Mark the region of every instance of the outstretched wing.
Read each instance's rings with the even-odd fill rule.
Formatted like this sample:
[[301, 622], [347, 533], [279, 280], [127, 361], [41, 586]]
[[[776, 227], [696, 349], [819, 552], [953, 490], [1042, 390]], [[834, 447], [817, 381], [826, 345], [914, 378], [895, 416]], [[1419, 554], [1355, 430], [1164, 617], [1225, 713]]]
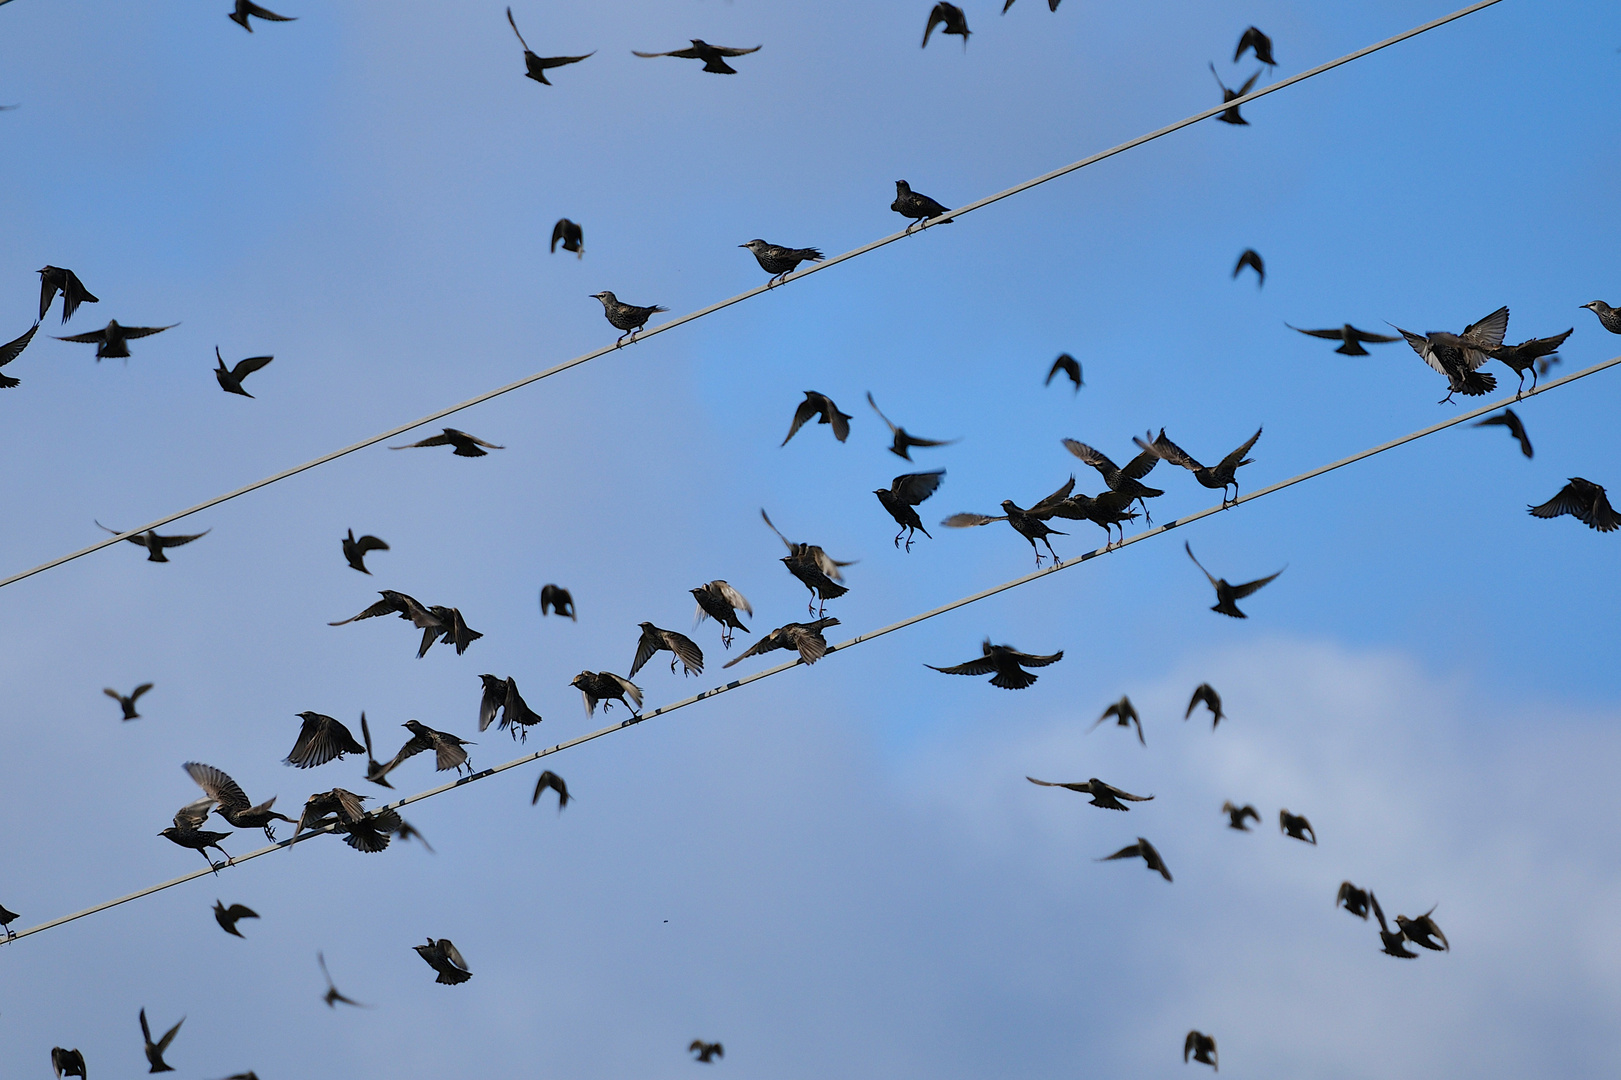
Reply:
[[1220, 464], [1220, 468], [1235, 468], [1242, 462], [1249, 451], [1260, 437], [1262, 429], [1258, 428], [1257, 432], [1246, 442], [1224, 457]]
[[[1396, 341], [1398, 337], [1377, 334], [1361, 331], [1354, 327], [1349, 327], [1349, 336], [1355, 341], [1363, 343], [1390, 343]], [[1338, 334], [1333, 336], [1342, 336]]]
[[634, 677], [637, 673], [664, 645], [661, 635], [652, 630], [644, 630], [639, 640], [636, 652], [629, 673], [630, 677]]
[[[1329, 340], [1342, 340], [1345, 333], [1340, 329], [1322, 329], [1314, 330], [1295, 327], [1285, 322], [1286, 327], [1306, 335]], [[1384, 340], [1396, 340], [1393, 338], [1388, 338]]]
[[[1214, 588], [1218, 585], [1218, 579], [1214, 578], [1198, 561], [1191, 551], [1189, 544], [1185, 540], [1185, 549], [1190, 558], [1201, 570]], [[1260, 583], [1264, 584], [1265, 582]]]
[[988, 674], [997, 671], [997, 665], [994, 657], [980, 657], [965, 663], [949, 667], [940, 667], [925, 664], [925, 666], [942, 673], [974, 676]]
[[1508, 306], [1503, 306], [1480, 320], [1467, 326], [1459, 336], [1467, 343], [1477, 349], [1495, 348], [1501, 345], [1508, 324], [1509, 312]]
[[190, 777], [202, 788], [206, 795], [226, 809], [249, 808], [251, 802], [237, 783], [219, 768], [196, 762], [186, 762], [183, 767]]
[[922, 42], [922, 47], [926, 47], [928, 41], [935, 27], [948, 22], [947, 15], [940, 4], [936, 4], [931, 11]]
[[1133, 442], [1144, 450], [1171, 464], [1193, 470], [1203, 468], [1202, 464], [1188, 454], [1168, 438], [1163, 428], [1151, 444], [1134, 437]]
[[1061, 441], [1066, 449], [1085, 463], [1094, 467], [1105, 473], [1115, 472], [1119, 469], [1106, 455], [1092, 447], [1073, 439], [1067, 438]]
[[786, 538], [775, 526], [764, 509], [762, 507], [761, 516], [765, 522], [792, 553], [795, 549], [795, 545]]
[[130, 696], [130, 700], [132, 704], [138, 700], [142, 695], [152, 689], [153, 683], [148, 682], [139, 685], [133, 690]]
[[80, 343], [102, 343], [105, 339], [105, 330], [97, 330], [76, 335], [56, 338], [57, 340]]
[[821, 411], [820, 403], [808, 393], [805, 400], [801, 402], [795, 411], [790, 429], [780, 445], [785, 445], [797, 432], [803, 424], [807, 422]]
[[731, 57], [735, 57], [749, 54], [760, 50], [764, 46], [757, 46], [750, 48], [739, 48], [731, 47], [711, 46], [712, 50], [722, 56]]
[[0, 368], [16, 359], [32, 340], [39, 327], [37, 321], [29, 330], [19, 337], [5, 344], [0, 346]]
[[[526, 54], [531, 52], [521, 33], [516, 26], [510, 6], [508, 6], [506, 12], [509, 23], [517, 36]], [[554, 243], [555, 245], [556, 235], [554, 231]]]
[[965, 512], [952, 515], [943, 520], [941, 524], [948, 527], [957, 528], [962, 528], [978, 526], [997, 521], [1007, 520], [1006, 515], [998, 516], [990, 516], [974, 513]]
[[[125, 340], [143, 338], [171, 328], [180, 324], [171, 324], [167, 326], [155, 327], [129, 327], [125, 326], [120, 328], [121, 333]], [[280, 21], [289, 21], [283, 19]]]
[[723, 581], [714, 583], [720, 596], [735, 609], [740, 609], [752, 616], [753, 614], [751, 605], [741, 593], [727, 583]]
[[1083, 782], [1066, 783], [1056, 782], [1050, 782], [1027, 776], [1029, 782], [1042, 786], [1053, 786], [1084, 793], [1091, 793], [1091, 783]]
[[1551, 499], [1543, 504], [1531, 507], [1529, 512], [1534, 516], [1541, 518], [1552, 518], [1567, 514], [1580, 518], [1587, 510], [1587, 501], [1577, 493], [1573, 484], [1567, 484]]
[[246, 358], [234, 365], [231, 371], [232, 376], [239, 380], [269, 364], [273, 359], [272, 355]]
[[1005, 654], [1010, 657], [1023, 667], [1043, 667], [1057, 662], [1063, 658], [1063, 651], [1049, 655], [1039, 655], [1023, 653], [1016, 650], [1008, 650]]
[[685, 49], [667, 52], [651, 53], [632, 50], [633, 55], [646, 58], [669, 57], [700, 59], [700, 55], [693, 48], [689, 47]]
[[400, 449], [422, 447], [430, 447], [446, 445], [452, 445], [454, 440], [449, 435], [442, 433], [410, 444], [406, 444], [402, 446], [390, 447], [390, 449]]
[[902, 502], [915, 506], [926, 500], [937, 490], [945, 473], [944, 469], [921, 473], [905, 474], [892, 479], [891, 493]]
[[296, 21], [295, 17], [280, 16], [252, 2], [252, 0], [247, 0], [245, 14], [269, 21]]
[[160, 536], [155, 537], [162, 548], [169, 548], [182, 546], [206, 535], [211, 529], [199, 534]]
[[1232, 594], [1235, 599], [1241, 599], [1250, 595], [1272, 581], [1284, 571], [1281, 570], [1264, 578], [1237, 585], [1231, 586]]
[[882, 412], [876, 404], [872, 394], [868, 391], [866, 395], [869, 404], [885, 423], [889, 428], [893, 434], [899, 431], [896, 425], [891, 421]]

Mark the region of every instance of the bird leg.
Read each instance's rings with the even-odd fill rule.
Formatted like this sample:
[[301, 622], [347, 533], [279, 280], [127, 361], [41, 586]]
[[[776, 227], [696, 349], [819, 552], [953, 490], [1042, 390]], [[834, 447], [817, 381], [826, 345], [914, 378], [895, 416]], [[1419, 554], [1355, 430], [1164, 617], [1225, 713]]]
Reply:
[[[1057, 557], [1055, 551], [1051, 548], [1050, 541], [1044, 537], [1043, 542], [1048, 548], [1054, 566], [1061, 565], [1063, 560]], [[1038, 567], [1039, 565], [1039, 556], [1038, 558]]]

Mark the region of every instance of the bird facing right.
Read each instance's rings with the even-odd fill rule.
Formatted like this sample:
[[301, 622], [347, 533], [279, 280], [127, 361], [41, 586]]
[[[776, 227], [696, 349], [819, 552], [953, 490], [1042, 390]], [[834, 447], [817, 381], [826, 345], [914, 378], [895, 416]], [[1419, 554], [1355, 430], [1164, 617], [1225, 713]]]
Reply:
[[1198, 561], [1191, 551], [1191, 547], [1185, 541], [1185, 550], [1189, 556], [1202, 571], [1215, 589], [1218, 602], [1209, 609], [1236, 618], [1247, 618], [1247, 615], [1236, 606], [1236, 601], [1252, 594], [1279, 576], [1283, 571], [1281, 570], [1264, 578], [1236, 585], [1231, 584], [1224, 578], [1219, 579], [1210, 574]]

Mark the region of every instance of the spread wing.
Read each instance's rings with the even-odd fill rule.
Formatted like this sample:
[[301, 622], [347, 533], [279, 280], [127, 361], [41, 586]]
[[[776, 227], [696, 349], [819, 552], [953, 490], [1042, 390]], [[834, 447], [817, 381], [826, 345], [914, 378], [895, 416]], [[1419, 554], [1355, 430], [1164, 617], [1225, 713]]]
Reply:
[[122, 335], [126, 340], [142, 338], [164, 331], [180, 324], [171, 324], [167, 326], [155, 327], [131, 327], [125, 326], [120, 328]]
[[[1217, 587], [1218, 580], [1211, 575], [1198, 561], [1191, 551], [1189, 544], [1185, 540], [1185, 549], [1190, 558], [1201, 570], [1205, 575], [1213, 587]], [[1265, 582], [1260, 583], [1264, 584]]]
[[76, 335], [56, 338], [57, 340], [80, 343], [102, 343], [105, 339], [105, 330], [97, 330]]
[[32, 340], [39, 327], [39, 323], [36, 323], [24, 334], [0, 347], [0, 367], [4, 366], [17, 358]]
[[175, 827], [183, 831], [195, 830], [205, 822], [211, 809], [216, 801], [208, 796], [187, 804], [175, 813], [173, 820]]
[[931, 11], [922, 42], [922, 47], [926, 47], [927, 43], [932, 32], [937, 25], [949, 23], [949, 18], [942, 5], [937, 4]]
[[1246, 583], [1231, 586], [1234, 599], [1241, 599], [1250, 595], [1272, 581], [1284, 571], [1280, 570], [1272, 575]]
[[1501, 345], [1508, 324], [1509, 312], [1508, 306], [1503, 306], [1482, 319], [1467, 326], [1459, 336], [1476, 349], [1486, 349], [1495, 348]]
[[1083, 793], [1091, 793], [1092, 789], [1089, 782], [1062, 783], [1058, 782], [1050, 782], [1027, 776], [1029, 782], [1042, 786], [1055, 786]]
[[1236, 96], [1241, 97], [1249, 94], [1261, 73], [1259, 68], [1256, 73], [1252, 74], [1239, 89]]
[[1236, 468], [1243, 460], [1249, 451], [1258, 440], [1262, 432], [1262, 428], [1258, 428], [1257, 432], [1246, 442], [1223, 458], [1221, 464], [1221, 468]]
[[581, 61], [594, 55], [595, 49], [592, 53], [575, 56], [563, 56], [536, 58], [540, 66], [544, 69], [548, 69], [563, 66]]
[[239, 380], [254, 372], [258, 371], [273, 361], [272, 355], [246, 358], [237, 363], [231, 370], [232, 376]]
[[160, 546], [165, 549], [175, 547], [182, 546], [208, 534], [212, 530], [205, 530], [205, 533], [184, 535], [155, 536]]
[[438, 943], [443, 954], [451, 963], [464, 971], [470, 971], [469, 966], [460, 952], [449, 939], [440, 939]]
[[[894, 435], [899, 430], [878, 407], [870, 391], [866, 395], [869, 404], [885, 423]], [[931, 18], [930, 28], [935, 24]], [[926, 445], [920, 443], [917, 445]], [[936, 12], [938, 15], [938, 8]]]
[[915, 506], [926, 500], [937, 490], [946, 471], [942, 469], [923, 473], [905, 474], [892, 479], [891, 493], [902, 502]]
[[656, 629], [643, 630], [641, 635], [629, 674], [632, 678], [660, 649], [665, 647], [661, 636]]
[[332, 626], [338, 626], [364, 619], [382, 616], [402, 610], [401, 606], [393, 600], [386, 597], [374, 603], [355, 616], [336, 622], [328, 622]]
[[1270, 41], [1266, 35], [1257, 28], [1252, 26], [1245, 30], [1239, 41], [1232, 60], [1236, 63], [1246, 50], [1253, 48], [1256, 52], [1258, 58], [1264, 53], [1270, 51]]
[[1530, 514], [1540, 518], [1551, 518], [1567, 514], [1580, 517], [1587, 512], [1587, 500], [1577, 493], [1574, 484], [1567, 484], [1551, 499], [1543, 504], [1530, 508]]
[[728, 583], [723, 581], [713, 583], [719, 595], [735, 609], [740, 609], [752, 616], [752, 607], [744, 596]]
[[203, 790], [208, 797], [225, 809], [246, 808], [251, 807], [251, 802], [237, 783], [223, 771], [212, 766], [196, 762], [187, 762], [182, 766], [188, 774]]
[[1294, 327], [1290, 324], [1285, 323], [1286, 327], [1306, 335], [1329, 340], [1341, 340], [1344, 335], [1342, 330], [1336, 329], [1305, 329]]
[[762, 507], [761, 512], [761, 516], [766, 523], [791, 552], [795, 551], [795, 545], [786, 538], [775, 526], [764, 509]]
[[295, 17], [280, 16], [248, 0], [245, 14], [270, 21], [296, 21]]
[[361, 537], [356, 541], [356, 548], [362, 556], [367, 553], [374, 550], [389, 550], [388, 544], [377, 537], [368, 534]]
[[1171, 464], [1195, 471], [1203, 467], [1201, 463], [1194, 459], [1166, 436], [1163, 427], [1152, 443], [1146, 443], [1134, 437], [1133, 441], [1146, 452], [1150, 453]]
[[[525, 52], [531, 52], [515, 23], [510, 6], [508, 6], [506, 12], [509, 23], [517, 36]], [[554, 245], [556, 240], [556, 235], [554, 231]]]
[[148, 682], [138, 685], [132, 692], [130, 696], [130, 700], [132, 704], [138, 700], [142, 695], [152, 689], [153, 683]]
[[965, 512], [952, 515], [942, 521], [942, 525], [954, 528], [962, 528], [979, 526], [993, 522], [1007, 520], [1006, 515], [998, 516], [990, 516], [974, 513]]
[[807, 393], [806, 399], [799, 404], [795, 411], [790, 429], [780, 445], [785, 445], [797, 432], [803, 424], [807, 422], [821, 411], [820, 403]]
[[739, 48], [731, 47], [711, 46], [712, 50], [722, 56], [729, 57], [735, 57], [749, 54], [760, 50], [764, 46], [757, 46], [750, 48]]
[[1073, 439], [1061, 440], [1066, 449], [1085, 463], [1094, 467], [1105, 473], [1117, 472], [1118, 468], [1106, 455], [1092, 447]]
[[1350, 327], [1348, 333], [1353, 340], [1363, 343], [1389, 343], [1399, 340], [1397, 337], [1366, 332]]
[[1094, 780], [1089, 782], [1089, 789], [1096, 794], [1101, 788], [1103, 792], [1116, 798], [1128, 801], [1152, 801], [1155, 796], [1135, 796], [1105, 782]]
[[1050, 516], [1055, 512], [1058, 505], [1068, 498], [1074, 487], [1075, 479], [1072, 475], [1064, 485], [1057, 490], [1034, 505], [1027, 513], [1038, 518]]
[[1144, 854], [1139, 843], [1135, 843], [1131, 845], [1123, 848], [1116, 852], [1096, 861], [1109, 861], [1127, 858], [1131, 858], [1142, 857]]
[[651, 53], [632, 50], [633, 55], [646, 58], [667, 57], [702, 59], [701, 55], [692, 47], [684, 49], [667, 52]]
[[430, 447], [446, 445], [453, 445], [454, 440], [449, 434], [441, 433], [441, 434], [429, 437], [417, 442], [396, 447], [390, 447], [390, 449], [398, 449], [422, 447]]
[[1007, 650], [1006, 654], [1021, 666], [1026, 667], [1045, 667], [1062, 659], [1064, 654], [1062, 651], [1049, 655], [1039, 655], [1023, 653], [1016, 650]]
[[998, 669], [994, 657], [983, 656], [962, 664], [949, 667], [939, 667], [932, 665], [924, 665], [942, 673], [976, 676], [993, 673]]

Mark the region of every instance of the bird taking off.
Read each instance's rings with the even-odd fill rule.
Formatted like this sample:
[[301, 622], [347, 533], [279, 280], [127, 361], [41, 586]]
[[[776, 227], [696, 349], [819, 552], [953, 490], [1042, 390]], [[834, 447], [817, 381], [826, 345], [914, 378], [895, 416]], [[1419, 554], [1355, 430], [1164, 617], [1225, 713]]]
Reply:
[[1005, 521], [1030, 543], [1039, 569], [1042, 557], [1037, 546], [1038, 540], [1046, 546], [1055, 566], [1061, 562], [1050, 544], [1049, 535], [1068, 535], [1045, 524], [1053, 516], [1086, 516], [1080, 510], [1070, 513], [1076, 504], [1068, 499], [1075, 482], [1072, 475], [1065, 485], [1029, 509], [1021, 508], [1011, 500], [1002, 500], [1003, 515], [993, 516], [972, 512], [956, 513], [942, 520], [942, 525], [952, 528], [964, 528], [981, 526], [996, 521]]
[[[17, 359], [27, 347], [37, 332], [40, 325], [36, 322], [29, 330], [17, 338], [0, 346], [0, 369]], [[13, 388], [20, 385], [20, 379], [0, 374], [0, 388]]]
[[1129, 728], [1132, 724], [1136, 725], [1138, 737], [1141, 745], [1146, 746], [1140, 716], [1128, 696], [1123, 696], [1120, 700], [1108, 706], [1094, 723], [1092, 731], [1103, 724], [1111, 718], [1115, 718], [1116, 726]]
[[218, 365], [214, 372], [221, 389], [227, 392], [250, 398], [254, 397], [243, 388], [242, 383], [247, 376], [263, 368], [274, 359], [270, 356], [262, 356], [246, 358], [238, 362], [232, 367], [226, 366], [217, 345], [216, 354]]
[[583, 230], [581, 226], [567, 218], [561, 218], [555, 223], [551, 239], [551, 253], [555, 253], [558, 243], [561, 242], [565, 251], [576, 253], [577, 258], [583, 258]]
[[703, 666], [703, 655], [698, 645], [686, 636], [675, 631], [660, 628], [650, 622], [641, 622], [640, 627], [642, 632], [628, 677], [633, 678], [640, 669], [660, 651], [671, 652], [670, 669], [674, 675], [677, 662], [681, 663], [683, 675], [702, 674]]
[[645, 307], [627, 304], [619, 301], [613, 292], [606, 290], [590, 296], [602, 302], [605, 317], [613, 327], [623, 332], [616, 341], [616, 346], [624, 341], [628, 337], [634, 340], [636, 335], [645, 325], [652, 314], [667, 311], [667, 308], [657, 305]]
[[127, 721], [141, 718], [136, 709], [136, 703], [139, 698], [154, 687], [152, 683], [144, 683], [135, 687], [129, 695], [124, 695], [112, 688], [104, 688], [104, 694], [119, 702], [123, 713], [122, 720]]
[[[1249, 94], [1261, 73], [1260, 68], [1246, 80], [1238, 90], [1232, 90], [1226, 86], [1212, 64], [1210, 64], [1210, 69], [1222, 92], [1224, 103], [1233, 101]], [[1249, 122], [1242, 117], [1239, 106], [1231, 106], [1215, 118], [1221, 121], [1233, 125], [1247, 126]]]
[[1235, 806], [1232, 802], [1228, 801], [1222, 805], [1222, 812], [1229, 816], [1228, 828], [1239, 831], [1249, 831], [1246, 821], [1254, 820], [1258, 825], [1262, 818], [1253, 805]]
[[1128, 505], [1134, 500], [1144, 507], [1145, 521], [1149, 521], [1145, 499], [1163, 496], [1163, 490], [1151, 488], [1141, 483], [1141, 479], [1154, 469], [1161, 459], [1160, 454], [1145, 448], [1123, 467], [1116, 466], [1105, 454], [1088, 445], [1067, 437], [1061, 442], [1070, 453], [1097, 470], [1110, 490], [1128, 497]]
[[925, 666], [942, 673], [972, 676], [994, 674], [989, 681], [992, 686], [1010, 690], [1028, 688], [1039, 679], [1024, 668], [1045, 667], [1063, 659], [1063, 651], [1048, 655], [1026, 654], [1008, 645], [993, 645], [987, 637], [982, 644], [982, 657], [949, 667]]
[[1271, 38], [1254, 26], [1250, 26], [1244, 31], [1239, 40], [1232, 61], [1237, 64], [1246, 50], [1252, 50], [1257, 61], [1269, 66], [1276, 66]]
[[824, 636], [824, 630], [840, 623], [835, 617], [822, 617], [811, 623], [788, 623], [769, 632], [747, 650], [722, 666], [728, 668], [749, 657], [777, 650], [797, 651], [801, 662], [807, 665], [814, 664], [831, 649]]
[[177, 1034], [184, 1021], [184, 1016], [160, 1039], [153, 1042], [143, 1006], [138, 1015], [145, 1045], [145, 1054], [150, 1066], [149, 1073], [176, 1071], [164, 1061], [163, 1056]]
[[909, 232], [914, 228], [926, 228], [930, 223], [941, 224], [953, 223], [954, 219], [950, 218], [935, 221], [948, 212], [948, 208], [928, 196], [913, 191], [906, 180], [896, 180], [897, 195], [891, 206], [892, 210], [914, 220], [905, 230]]
[[945, 473], [943, 469], [922, 473], [903, 474], [894, 478], [890, 487], [875, 489], [874, 493], [883, 507], [901, 527], [893, 541], [898, 548], [905, 535], [905, 550], [909, 552], [915, 532], [921, 531], [926, 537], [930, 537], [915, 508], [930, 497], [937, 489]]
[[1108, 861], [1141, 857], [1149, 870], [1158, 872], [1168, 882], [1172, 882], [1172, 876], [1159, 854], [1152, 844], [1144, 838], [1139, 837], [1136, 843], [1123, 848], [1113, 854], [1094, 861]]
[[[594, 54], [594, 52], [578, 56], [540, 57], [530, 50], [521, 33], [516, 26], [511, 7], [507, 6], [506, 12], [508, 20], [523, 49], [527, 77], [545, 85], [552, 85], [546, 77], [546, 70], [579, 62]], [[571, 248], [565, 244], [565, 250], [582, 251], [578, 246]], [[554, 229], [553, 251], [555, 250], [556, 234]], [[566, 219], [558, 225], [566, 223]]]
[[721, 624], [723, 647], [729, 648], [733, 630], [751, 633], [740, 621], [736, 613], [739, 609], [752, 616], [752, 608], [746, 598], [724, 580], [717, 579], [690, 591], [697, 603], [694, 625], [709, 617]]
[[789, 550], [789, 554], [781, 560], [790, 572], [811, 591], [813, 599], [808, 605], [809, 610], [820, 616], [826, 600], [840, 597], [849, 590], [842, 584], [841, 568], [853, 562], [835, 560], [818, 545], [789, 541], [774, 525], [762, 507], [761, 517]]
[[1130, 809], [1117, 801], [1122, 799], [1133, 802], [1150, 801], [1154, 796], [1136, 796], [1125, 792], [1096, 778], [1092, 778], [1085, 782], [1060, 783], [1050, 782], [1027, 776], [1029, 782], [1042, 786], [1051, 786], [1063, 788], [1092, 796], [1090, 805], [1112, 810], [1125, 811]]
[[704, 60], [703, 71], [720, 74], [735, 74], [736, 70], [726, 63], [725, 58], [733, 58], [759, 51], [764, 46], [757, 46], [750, 48], [736, 48], [711, 45], [701, 39], [691, 39], [689, 48], [659, 53], [651, 53], [632, 50], [634, 55], [645, 58], [670, 57]]
[[1207, 1035], [1196, 1030], [1190, 1030], [1185, 1038], [1184, 1049], [1184, 1062], [1188, 1063], [1190, 1056], [1193, 1061], [1210, 1065], [1219, 1072], [1216, 1042], [1213, 1036]]
[[97, 345], [95, 357], [98, 362], [104, 358], [128, 358], [130, 354], [127, 345], [128, 341], [152, 335], [174, 327], [180, 324], [156, 327], [136, 327], [120, 325], [116, 320], [112, 320], [101, 330], [71, 336], [59, 337], [58, 340], [80, 343], [93, 343]]
[[1361, 346], [1368, 343], [1391, 343], [1402, 339], [1398, 336], [1388, 336], [1361, 331], [1348, 323], [1337, 329], [1301, 329], [1285, 323], [1287, 327], [1303, 334], [1323, 339], [1342, 341], [1341, 346], [1334, 351], [1339, 354], [1359, 356], [1370, 355]]
[[1282, 570], [1261, 579], [1233, 586], [1224, 579], [1219, 579], [1210, 574], [1198, 561], [1191, 551], [1191, 547], [1185, 541], [1185, 549], [1191, 559], [1201, 570], [1216, 590], [1218, 603], [1212, 606], [1211, 610], [1237, 618], [1247, 618], [1247, 615], [1237, 608], [1235, 601], [1249, 596], [1281, 574]]
[[1290, 837], [1316, 845], [1315, 833], [1309, 821], [1302, 815], [1293, 814], [1286, 809], [1281, 809], [1279, 815], [1280, 831]]
[[933, 440], [916, 437], [909, 434], [903, 427], [899, 427], [889, 420], [876, 404], [869, 390], [867, 397], [869, 404], [891, 430], [893, 438], [890, 448], [891, 452], [909, 461], [911, 460], [909, 450], [913, 447], [935, 447], [949, 445], [961, 440]]
[[785, 446], [803, 425], [815, 416], [819, 424], [831, 425], [836, 439], [842, 443], [848, 438], [850, 415], [842, 413], [827, 395], [814, 391], [804, 391], [805, 399], [796, 409], [790, 428], [781, 445]]
[[1263, 258], [1253, 249], [1245, 249], [1241, 254], [1236, 262], [1231, 277], [1236, 279], [1241, 271], [1247, 267], [1255, 271], [1257, 278], [1257, 288], [1263, 287], [1266, 274]]
[[549, 609], [552, 614], [568, 617], [572, 621], [577, 621], [572, 597], [568, 590], [555, 584], [547, 584], [542, 587], [540, 597], [540, 610], [544, 618]]
[[474, 457], [487, 456], [487, 449], [504, 449], [505, 447], [491, 443], [454, 428], [444, 428], [441, 434], [429, 437], [414, 443], [389, 447], [393, 450], [445, 446], [454, 446], [453, 454], [457, 456]]
[[[159, 535], [155, 531], [150, 530], [136, 535], [124, 537], [126, 541], [144, 547], [148, 553], [148, 562], [170, 562], [163, 553], [167, 549], [185, 545], [208, 534], [209, 530], [199, 534], [179, 535]], [[96, 525], [117, 536], [121, 530], [110, 529], [96, 520]]]
[[1073, 392], [1077, 392], [1083, 385], [1081, 365], [1074, 357], [1067, 353], [1062, 353], [1054, 360], [1043, 385], [1050, 386], [1055, 376], [1062, 372], [1069, 378], [1073, 385]]
[[370, 571], [364, 565], [365, 554], [375, 550], [390, 550], [387, 543], [372, 535], [362, 535], [359, 539], [355, 538], [352, 529], [348, 529], [346, 538], [341, 541], [343, 555], [351, 568], [369, 575]]
[[1223, 509], [1231, 504], [1227, 497], [1227, 486], [1234, 489], [1232, 503], [1238, 500], [1237, 469], [1253, 462], [1245, 456], [1263, 433], [1261, 428], [1244, 443], [1228, 454], [1216, 466], [1204, 466], [1167, 438], [1163, 427], [1152, 443], [1134, 438], [1134, 442], [1142, 449], [1169, 463], [1189, 470], [1201, 485], [1212, 489], [1221, 488]]
[[38, 319], [42, 321], [58, 291], [63, 295], [63, 303], [61, 321], [67, 323], [81, 303], [96, 303], [100, 300], [88, 291], [72, 270], [48, 265], [39, 270], [41, 278], [41, 292]]
[[958, 35], [962, 37], [965, 50], [971, 32], [967, 25], [965, 14], [961, 8], [945, 0], [941, 0], [931, 9], [921, 47], [926, 47], [929, 38], [936, 26], [943, 26], [942, 35]]
[[1490, 357], [1490, 353], [1501, 345], [1509, 321], [1509, 309], [1505, 306], [1466, 327], [1460, 334], [1434, 331], [1419, 335], [1394, 326], [1425, 363], [1448, 380], [1449, 394], [1440, 401], [1446, 404], [1457, 392], [1471, 397], [1483, 395], [1496, 388], [1495, 376], [1477, 371]]
[[228, 17], [249, 32], [253, 32], [253, 28], [248, 21], [249, 16], [267, 21], [296, 21], [295, 17], [283, 16], [270, 11], [249, 0], [235, 0], [234, 10], [228, 14]]
[[1604, 329], [1616, 334], [1621, 334], [1621, 308], [1615, 308], [1603, 301], [1596, 300], [1580, 306], [1592, 311], [1596, 315]]
[[1503, 345], [1488, 351], [1491, 358], [1500, 361], [1516, 373], [1520, 380], [1517, 390], [1517, 398], [1523, 394], [1523, 378], [1528, 369], [1533, 374], [1533, 391], [1536, 387], [1539, 375], [1544, 365], [1537, 362], [1553, 355], [1573, 331], [1572, 327], [1561, 334], [1545, 338], [1533, 338], [1513, 346]]
[[724, 1058], [723, 1046], [720, 1042], [707, 1043], [699, 1039], [694, 1039], [688, 1047], [689, 1053], [695, 1053], [695, 1061], [702, 1063], [713, 1063], [715, 1058]]
[[259, 915], [243, 904], [237, 903], [227, 907], [217, 899], [213, 909], [214, 916], [217, 922], [225, 932], [240, 938], [244, 937], [237, 928], [238, 921], [244, 918], [259, 919]]
[[598, 672], [582, 671], [569, 684], [580, 690], [588, 716], [593, 715], [598, 702], [602, 702], [605, 714], [613, 701], [617, 700], [627, 708], [634, 716], [639, 714], [643, 699], [641, 690], [627, 679], [610, 672]]
[[1609, 532], [1621, 527], [1621, 522], [1608, 501], [1605, 487], [1579, 477], [1574, 477], [1547, 503], [1529, 508], [1529, 514], [1539, 518], [1551, 518], [1568, 514], [1597, 531]]
[[1512, 408], [1506, 408], [1503, 412], [1486, 418], [1470, 426], [1504, 426], [1519, 443], [1523, 455], [1527, 458], [1533, 457], [1533, 449], [1522, 422]]
[[1191, 697], [1185, 712], [1184, 720], [1189, 719], [1195, 708], [1202, 703], [1207, 707], [1212, 717], [1212, 732], [1216, 729], [1220, 721], [1226, 718], [1222, 710], [1222, 704], [1220, 696], [1209, 683], [1202, 683], [1196, 688]]

